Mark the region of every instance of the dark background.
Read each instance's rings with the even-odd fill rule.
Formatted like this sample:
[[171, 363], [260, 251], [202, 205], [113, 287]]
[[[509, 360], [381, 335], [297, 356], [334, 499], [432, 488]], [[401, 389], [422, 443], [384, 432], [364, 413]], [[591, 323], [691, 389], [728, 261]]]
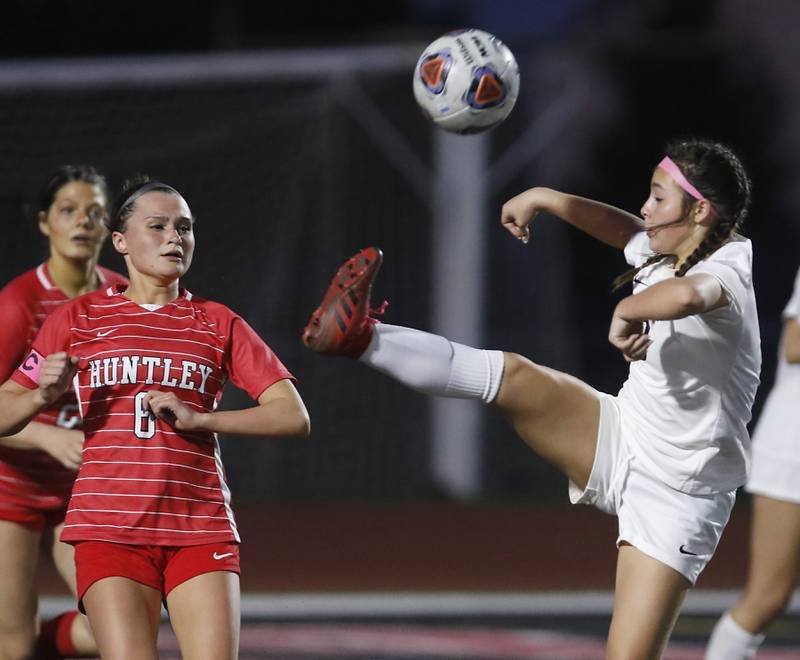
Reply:
[[[381, 245], [387, 257], [376, 294], [392, 301], [385, 320], [428, 329], [431, 325], [432, 217], [430, 200], [411, 183], [430, 176], [435, 130], [420, 116], [411, 93], [411, 69], [424, 45], [445, 31], [466, 26], [490, 30], [512, 47], [521, 68], [521, 95], [512, 117], [491, 133], [491, 163], [496, 163], [555, 107], [556, 120], [517, 171], [491, 190], [485, 345], [515, 351], [579, 376], [602, 391], [617, 392], [627, 367], [605, 340], [614, 299], [609, 283], [626, 265], [619, 254], [545, 217], [540, 240], [525, 248], [498, 228], [499, 207], [505, 199], [537, 183], [599, 198], [635, 212], [644, 201], [652, 169], [669, 138], [696, 134], [726, 141], [740, 153], [754, 180], [754, 204], [746, 233], [753, 239], [764, 358], [763, 379], [756, 414], [772, 381], [781, 310], [790, 293], [800, 242], [796, 190], [798, 84], [795, 27], [800, 25], [800, 8], [790, 1], [551, 1], [239, 2], [179, 1], [124, 3], [65, 0], [5, 2], [0, 43], [0, 217], [3, 224], [0, 283], [44, 260], [45, 244], [26, 209], [49, 172], [63, 162], [91, 162], [105, 171], [116, 188], [128, 174], [145, 171], [181, 189], [198, 219], [196, 260], [185, 284], [196, 294], [223, 302], [247, 318], [299, 378], [299, 388], [311, 412], [314, 430], [310, 441], [223, 440], [223, 455], [239, 502], [447, 500], [430, 472], [427, 453], [430, 436], [429, 401], [351, 362], [317, 358], [299, 345], [299, 333], [338, 264], [365, 244]], [[484, 433], [482, 501], [564, 502], [564, 480], [524, 447], [499, 420], [489, 416]], [[402, 172], [390, 155], [401, 152], [419, 166]], [[246, 398], [232, 390], [224, 405], [246, 405]], [[163, 73], [192, 62], [192, 75]], [[381, 146], [369, 126], [395, 141]], [[555, 103], [574, 94], [565, 115]], [[221, 61], [234, 63], [230, 75], [218, 73]], [[119, 269], [122, 263], [109, 253], [103, 262]], [[348, 61], [340, 70], [330, 64], [338, 56]], [[312, 66], [297, 69], [296, 55]]]

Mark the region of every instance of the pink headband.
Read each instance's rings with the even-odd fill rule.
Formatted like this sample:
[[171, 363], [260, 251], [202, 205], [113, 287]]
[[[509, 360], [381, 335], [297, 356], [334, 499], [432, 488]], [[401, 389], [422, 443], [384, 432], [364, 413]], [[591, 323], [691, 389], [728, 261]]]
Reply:
[[658, 165], [658, 167], [666, 171], [675, 182], [685, 191], [698, 200], [707, 201], [713, 210], [715, 210], [713, 204], [706, 198], [689, 182], [676, 164], [666, 155]]

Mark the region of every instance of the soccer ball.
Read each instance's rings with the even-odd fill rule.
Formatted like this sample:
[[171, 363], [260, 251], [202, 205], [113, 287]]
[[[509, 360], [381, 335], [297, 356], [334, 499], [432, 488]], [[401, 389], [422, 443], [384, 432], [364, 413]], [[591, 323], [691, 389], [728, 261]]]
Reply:
[[496, 37], [482, 30], [470, 29], [445, 34], [431, 43], [423, 52], [416, 65], [413, 80], [413, 90], [417, 102], [425, 114], [439, 127], [455, 133], [478, 133], [496, 126], [508, 116], [515, 104], [519, 89], [519, 72], [517, 63], [511, 51]]

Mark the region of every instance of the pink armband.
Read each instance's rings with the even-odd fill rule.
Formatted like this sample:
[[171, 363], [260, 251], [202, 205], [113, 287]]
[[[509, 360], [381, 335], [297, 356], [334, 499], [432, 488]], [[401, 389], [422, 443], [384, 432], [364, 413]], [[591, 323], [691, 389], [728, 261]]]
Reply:
[[31, 349], [31, 350], [18, 368], [19, 371], [35, 383], [38, 384], [40, 374], [41, 366], [45, 358], [35, 350]]

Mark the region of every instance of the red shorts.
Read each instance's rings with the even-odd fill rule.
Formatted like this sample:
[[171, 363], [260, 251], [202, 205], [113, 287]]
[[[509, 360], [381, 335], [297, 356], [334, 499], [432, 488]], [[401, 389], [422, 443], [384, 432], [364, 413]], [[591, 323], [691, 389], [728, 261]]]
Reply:
[[164, 599], [178, 585], [198, 575], [218, 571], [240, 572], [239, 544], [222, 542], [191, 546], [149, 546], [130, 545], [99, 541], [81, 541], [75, 543], [75, 557], [78, 603], [83, 613], [82, 598], [90, 586], [101, 579], [114, 576], [125, 577], [158, 590]]
[[41, 509], [14, 503], [0, 502], [0, 520], [12, 522], [16, 523], [32, 531], [41, 533], [47, 528], [53, 528], [60, 524], [64, 521], [66, 512], [66, 503], [62, 508], [52, 509]]

